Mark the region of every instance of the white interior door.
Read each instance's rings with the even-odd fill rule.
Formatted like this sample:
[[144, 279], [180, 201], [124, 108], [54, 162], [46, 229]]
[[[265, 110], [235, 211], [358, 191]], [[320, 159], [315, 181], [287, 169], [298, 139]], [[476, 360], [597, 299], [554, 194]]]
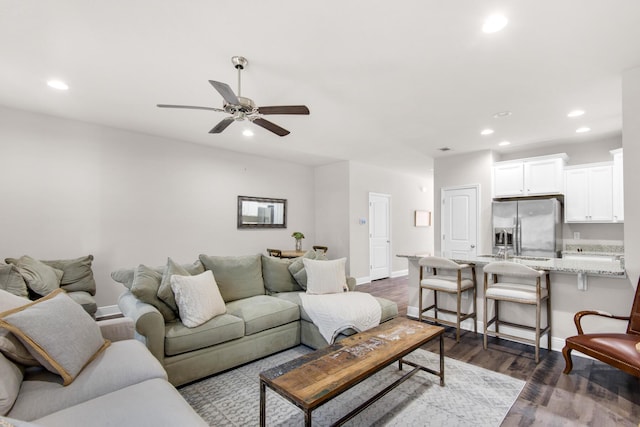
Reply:
[[464, 257], [477, 255], [477, 239], [478, 207], [477, 203], [478, 195], [478, 188], [474, 186], [447, 189], [443, 188], [441, 192], [442, 213], [441, 226], [441, 248], [442, 256], [452, 258]]
[[380, 279], [390, 277], [390, 195], [371, 193], [369, 195], [369, 223], [370, 245], [370, 280]]

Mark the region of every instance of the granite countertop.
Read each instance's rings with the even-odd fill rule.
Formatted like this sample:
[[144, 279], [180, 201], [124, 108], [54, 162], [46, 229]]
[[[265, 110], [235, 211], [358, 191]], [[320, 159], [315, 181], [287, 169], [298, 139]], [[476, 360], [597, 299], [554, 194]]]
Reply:
[[[526, 257], [511, 257], [506, 261], [522, 264], [536, 269], [547, 270], [554, 272], [563, 273], [576, 274], [581, 273], [589, 275], [607, 276], [611, 277], [622, 278], [626, 277], [626, 272], [620, 265], [619, 261], [568, 260], [560, 258]], [[451, 258], [455, 261], [461, 263], [473, 263], [480, 266], [503, 259], [492, 256], [474, 256], [476, 257], [455, 258]], [[411, 259], [417, 259], [430, 255], [426, 253], [416, 253], [412, 254], [397, 254], [398, 257], [405, 257]]]

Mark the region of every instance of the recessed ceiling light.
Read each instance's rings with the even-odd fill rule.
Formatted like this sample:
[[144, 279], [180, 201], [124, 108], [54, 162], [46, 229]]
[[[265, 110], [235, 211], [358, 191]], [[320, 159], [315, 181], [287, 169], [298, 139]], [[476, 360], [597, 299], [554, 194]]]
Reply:
[[242, 134], [245, 136], [250, 137], [254, 135], [254, 133], [253, 131], [249, 129], [244, 129], [246, 130], [243, 130]]
[[504, 118], [509, 116], [513, 114], [512, 113], [511, 111], [500, 111], [502, 112], [498, 112], [493, 115], [493, 118]]
[[482, 31], [486, 33], [493, 33], [497, 32], [501, 30], [506, 26], [508, 22], [507, 18], [503, 15], [499, 14], [494, 14], [485, 19], [484, 24], [483, 23]]
[[582, 115], [586, 113], [582, 110], [573, 110], [566, 115], [571, 118], [576, 117], [582, 116]]
[[48, 86], [55, 89], [60, 90], [68, 90], [69, 86], [65, 83], [63, 81], [57, 80], [49, 80], [47, 83]]
[[510, 145], [510, 142], [508, 141], [503, 141], [498, 144], [500, 146], [506, 146]]
[[591, 131], [591, 128], [587, 127], [581, 127], [577, 129], [576, 128], [576, 133], [583, 133]]
[[494, 133], [494, 130], [492, 129], [486, 128], [488, 129], [485, 129], [481, 131], [481, 135], [489, 135]]

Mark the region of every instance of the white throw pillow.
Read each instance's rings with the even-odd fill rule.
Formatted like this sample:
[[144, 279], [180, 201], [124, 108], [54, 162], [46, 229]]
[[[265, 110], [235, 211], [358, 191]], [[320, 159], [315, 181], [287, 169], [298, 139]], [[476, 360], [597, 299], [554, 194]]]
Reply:
[[226, 306], [211, 270], [208, 270], [203, 273], [193, 276], [186, 276], [174, 275], [170, 276], [171, 288], [173, 291], [181, 320], [185, 326], [191, 328], [196, 327], [206, 322], [216, 316], [226, 313]]
[[303, 259], [304, 267], [307, 273], [307, 293], [312, 294], [322, 294], [339, 293], [347, 291], [345, 267], [346, 263], [346, 257], [334, 260], [320, 260]]

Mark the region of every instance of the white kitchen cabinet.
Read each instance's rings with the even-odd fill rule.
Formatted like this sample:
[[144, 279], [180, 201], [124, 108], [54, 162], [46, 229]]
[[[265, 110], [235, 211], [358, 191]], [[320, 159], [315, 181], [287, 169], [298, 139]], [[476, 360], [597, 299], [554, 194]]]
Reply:
[[565, 169], [565, 197], [564, 202], [565, 222], [613, 222], [613, 198], [612, 194], [613, 178], [613, 168], [611, 163], [574, 167]]
[[567, 157], [565, 153], [554, 155], [500, 162], [494, 163], [493, 173], [494, 197], [530, 196], [563, 193], [563, 170]]
[[612, 191], [613, 199], [613, 222], [624, 222], [624, 192], [623, 181], [624, 183], [623, 174], [623, 149], [621, 148], [616, 150], [612, 150], [611, 153], [613, 157], [613, 187]]

